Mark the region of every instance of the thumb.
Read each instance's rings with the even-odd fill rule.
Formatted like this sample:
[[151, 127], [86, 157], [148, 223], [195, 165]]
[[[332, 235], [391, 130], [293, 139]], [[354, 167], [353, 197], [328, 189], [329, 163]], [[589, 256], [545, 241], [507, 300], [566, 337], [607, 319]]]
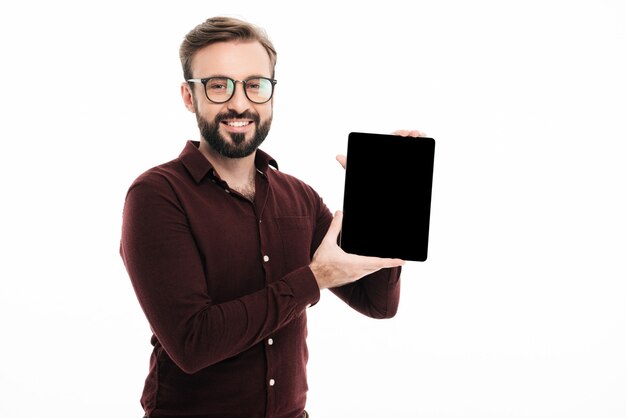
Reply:
[[347, 157], [344, 155], [338, 155], [337, 154], [336, 159], [345, 170], [346, 167]]
[[341, 211], [336, 211], [334, 215], [333, 219], [326, 234], [325, 239], [331, 240], [331, 242], [336, 243], [338, 237], [341, 230], [343, 214]]

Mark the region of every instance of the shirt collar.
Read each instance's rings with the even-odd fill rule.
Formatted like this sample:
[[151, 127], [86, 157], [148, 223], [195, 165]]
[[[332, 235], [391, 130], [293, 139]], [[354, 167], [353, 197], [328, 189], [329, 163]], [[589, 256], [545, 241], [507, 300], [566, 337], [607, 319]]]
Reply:
[[[205, 156], [199, 151], [199, 142], [188, 140], [185, 146], [179, 157], [185, 167], [192, 176], [196, 183], [200, 183], [202, 180], [208, 173], [213, 171], [213, 166]], [[255, 157], [255, 166], [261, 173], [266, 174], [267, 170], [270, 165], [277, 169], [278, 169], [278, 164], [270, 155], [259, 149], [257, 149]]]

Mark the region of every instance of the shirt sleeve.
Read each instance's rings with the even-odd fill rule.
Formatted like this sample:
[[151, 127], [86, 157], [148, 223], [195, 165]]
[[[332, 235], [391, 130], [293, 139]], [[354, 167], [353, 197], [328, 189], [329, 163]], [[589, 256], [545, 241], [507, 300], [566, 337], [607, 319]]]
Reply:
[[[355, 310], [369, 317], [380, 319], [393, 317], [397, 312], [400, 295], [400, 281], [401, 267], [383, 269], [366, 276], [355, 282], [335, 288], [329, 290]], [[333, 217], [326, 205], [320, 198], [318, 208], [317, 223], [311, 255], [313, 255], [328, 230]]]
[[133, 184], [127, 194], [124, 209], [120, 253], [141, 306], [156, 337], [172, 360], [186, 373], [193, 373], [250, 348], [303, 312], [309, 305], [318, 302], [319, 290], [312, 272], [305, 265], [258, 291], [224, 303], [214, 303], [208, 293], [202, 262], [183, 209], [168, 181], [158, 175], [143, 176]]

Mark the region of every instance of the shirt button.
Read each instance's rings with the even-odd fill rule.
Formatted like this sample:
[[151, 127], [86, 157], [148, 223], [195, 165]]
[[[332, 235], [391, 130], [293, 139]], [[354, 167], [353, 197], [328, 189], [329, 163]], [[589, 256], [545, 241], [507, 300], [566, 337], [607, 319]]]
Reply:
[[226, 189], [224, 189], [226, 193], [229, 193], [230, 195], [230, 190]]
[[268, 262], [269, 260], [269, 256], [265, 255], [264, 254], [263, 259], [264, 262]]
[[270, 379], [269, 381], [269, 385], [272, 386], [276, 385], [275, 384], [275, 380], [274, 379]]
[[267, 342], [268, 342], [268, 345], [273, 345], [274, 342], [272, 338], [269, 338]]

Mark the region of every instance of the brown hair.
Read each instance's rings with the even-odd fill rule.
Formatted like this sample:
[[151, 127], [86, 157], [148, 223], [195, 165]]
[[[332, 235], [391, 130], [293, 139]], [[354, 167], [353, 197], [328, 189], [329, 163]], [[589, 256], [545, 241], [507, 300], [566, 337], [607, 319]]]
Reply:
[[213, 17], [198, 25], [186, 35], [180, 47], [179, 52], [185, 80], [193, 78], [191, 66], [193, 58], [196, 52], [204, 47], [217, 42], [240, 41], [258, 41], [265, 49], [269, 55], [272, 71], [272, 77], [274, 77], [274, 72], [277, 56], [276, 52], [266, 33], [263, 29], [244, 21], [235, 18], [227, 17]]

